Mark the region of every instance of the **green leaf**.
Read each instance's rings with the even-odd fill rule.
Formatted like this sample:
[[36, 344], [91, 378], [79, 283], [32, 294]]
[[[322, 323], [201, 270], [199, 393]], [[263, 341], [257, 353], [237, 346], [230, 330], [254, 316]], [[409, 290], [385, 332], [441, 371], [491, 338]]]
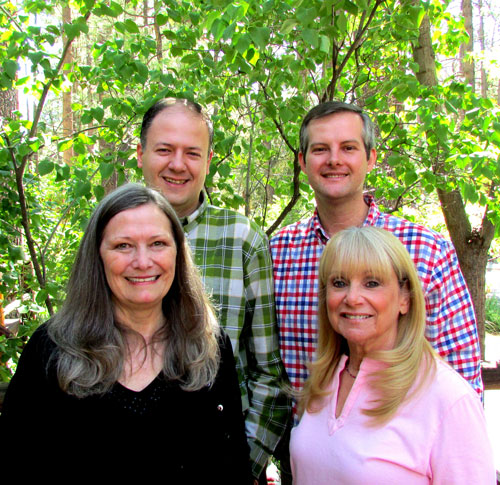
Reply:
[[131, 33], [139, 33], [140, 31], [136, 23], [130, 19], [126, 19], [124, 23], [126, 30]]
[[301, 7], [297, 9], [296, 17], [304, 27], [308, 27], [315, 19], [317, 15], [317, 12], [315, 8], [307, 8]]
[[100, 164], [99, 168], [101, 175], [102, 179], [106, 179], [110, 177], [113, 174], [114, 170], [114, 164], [104, 162]]
[[97, 120], [98, 122], [102, 122], [103, 116], [104, 116], [104, 112], [103, 108], [99, 107], [95, 107], [97, 108], [91, 108], [90, 112], [93, 118]]
[[329, 54], [331, 49], [331, 43], [330, 38], [324, 35], [321, 35], [320, 38], [320, 45], [319, 47], [321, 52], [324, 52], [325, 54]]
[[221, 164], [217, 167], [217, 170], [222, 177], [227, 178], [230, 176], [231, 172], [231, 168], [229, 164], [225, 163]]
[[474, 204], [478, 201], [479, 197], [477, 192], [474, 186], [470, 184], [466, 183], [464, 185], [464, 198]]
[[38, 165], [38, 171], [41, 176], [47, 175], [53, 171], [55, 166], [53, 162], [47, 159], [46, 160], [42, 160]]
[[74, 38], [78, 37], [80, 33], [80, 29], [78, 25], [72, 24], [64, 24], [63, 27], [64, 31], [66, 35], [69, 40], [73, 40]]
[[418, 180], [418, 176], [416, 172], [412, 170], [408, 171], [407, 171], [404, 176], [404, 181], [407, 187], [408, 186], [409, 186], [416, 182]]
[[77, 183], [76, 181], [75, 191], [75, 195], [78, 197], [82, 197], [88, 195], [91, 191], [91, 187], [92, 189], [91, 183], [88, 181], [78, 181]]
[[270, 29], [267, 27], [255, 27], [250, 29], [250, 35], [255, 45], [261, 49], [264, 50], [267, 48], [269, 40], [270, 34]]
[[302, 37], [307, 44], [316, 49], [318, 46], [319, 42], [319, 38], [318, 33], [316, 30], [307, 28], [305, 29], [304, 29], [302, 33]]
[[241, 35], [237, 41], [236, 46], [236, 50], [242, 55], [247, 51], [250, 46], [252, 41], [250, 35], [246, 33], [242, 35]]
[[15, 79], [18, 68], [17, 62], [13, 60], [7, 60], [3, 62], [3, 69], [5, 73], [11, 80]]
[[348, 0], [344, 0], [343, 4], [345, 11], [346, 11], [355, 16], [358, 15], [359, 10], [357, 6], [355, 4]]
[[295, 19], [288, 19], [283, 22], [283, 23], [281, 27], [281, 32], [284, 34], [288, 34], [293, 30], [299, 25], [299, 22]]
[[158, 26], [162, 26], [166, 24], [168, 20], [168, 17], [165, 15], [160, 13], [156, 15], [155, 19]]
[[99, 201], [104, 197], [105, 193], [105, 189], [101, 186], [94, 186], [93, 189], [94, 195], [95, 195], [97, 200]]
[[9, 258], [14, 261], [24, 261], [27, 259], [22, 247], [8, 245], [8, 250]]
[[58, 146], [58, 150], [61, 152], [65, 151], [72, 147], [73, 143], [73, 139], [70, 139], [59, 143]]
[[40, 289], [36, 295], [35, 300], [39, 305], [42, 305], [46, 300], [48, 296], [48, 291], [44, 289]]

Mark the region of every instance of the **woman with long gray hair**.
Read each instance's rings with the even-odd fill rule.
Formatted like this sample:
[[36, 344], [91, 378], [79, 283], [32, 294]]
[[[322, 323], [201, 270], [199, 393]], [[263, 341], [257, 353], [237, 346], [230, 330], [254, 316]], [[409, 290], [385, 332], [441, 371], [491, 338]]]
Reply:
[[39, 461], [62, 455], [74, 466], [84, 457], [107, 461], [111, 452], [123, 459], [130, 453], [134, 460], [125, 460], [126, 469], [147, 470], [138, 458], [156, 461], [170, 483], [250, 483], [249, 452], [246, 441], [238, 381], [230, 342], [219, 327], [212, 307], [191, 258], [180, 223], [166, 199], [154, 190], [129, 183], [106, 196], [97, 207], [89, 222], [79, 248], [68, 285], [66, 299], [60, 311], [34, 333], [24, 350], [6, 395], [1, 419], [3, 432], [13, 443], [36, 448]]

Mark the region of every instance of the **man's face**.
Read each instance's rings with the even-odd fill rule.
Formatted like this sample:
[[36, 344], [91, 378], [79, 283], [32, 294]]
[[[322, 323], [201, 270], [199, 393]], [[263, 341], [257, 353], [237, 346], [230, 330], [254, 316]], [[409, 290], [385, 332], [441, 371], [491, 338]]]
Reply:
[[179, 217], [184, 217], [192, 213], [199, 206], [199, 197], [207, 175], [212, 154], [209, 150], [209, 137], [208, 128], [203, 119], [182, 106], [172, 106], [160, 112], [153, 120], [147, 132], [146, 148], [139, 144], [137, 148], [138, 166], [142, 169], [146, 183], [150, 186], [160, 189], [171, 204]]
[[367, 173], [373, 168], [376, 160], [376, 152], [373, 148], [368, 159], [362, 137], [363, 123], [361, 118], [358, 114], [350, 112], [340, 112], [317, 119], [312, 120], [307, 127], [309, 140], [309, 144], [306, 155], [299, 153], [299, 160], [302, 170], [307, 176], [310, 184], [314, 191], [318, 204], [337, 202], [351, 202], [362, 197], [364, 181]]

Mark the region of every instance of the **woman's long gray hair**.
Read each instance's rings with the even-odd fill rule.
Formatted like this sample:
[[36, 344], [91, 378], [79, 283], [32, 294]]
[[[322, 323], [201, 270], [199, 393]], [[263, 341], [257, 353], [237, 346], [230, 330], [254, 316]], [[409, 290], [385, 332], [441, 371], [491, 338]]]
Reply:
[[53, 358], [57, 361], [57, 372], [60, 388], [69, 394], [81, 397], [106, 392], [117, 382], [124, 368], [128, 350], [126, 337], [136, 333], [116, 320], [113, 311], [112, 294], [106, 279], [99, 251], [105, 227], [114, 216], [121, 212], [147, 204], [155, 204], [170, 221], [177, 249], [175, 277], [170, 288], [162, 303], [166, 324], [155, 334], [154, 341], [161, 341], [165, 347], [163, 373], [166, 379], [180, 381], [184, 390], [198, 390], [213, 381], [217, 372], [220, 358], [216, 339], [220, 332], [212, 306], [205, 292], [197, 269], [194, 265], [182, 228], [173, 209], [165, 198], [155, 190], [136, 184], [127, 184], [107, 195], [99, 204], [91, 217], [78, 250], [67, 288], [67, 297], [61, 309], [48, 323], [48, 331], [51, 338], [58, 346]]

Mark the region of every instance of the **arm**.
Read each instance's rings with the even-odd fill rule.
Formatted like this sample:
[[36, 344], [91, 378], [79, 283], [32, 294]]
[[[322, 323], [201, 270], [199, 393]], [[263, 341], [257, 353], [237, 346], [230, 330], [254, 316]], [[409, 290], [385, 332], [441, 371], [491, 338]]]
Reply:
[[432, 477], [432, 483], [441, 484], [465, 485], [474, 483], [488, 485], [496, 485], [496, 476], [492, 451], [487, 432], [484, 414], [480, 401], [471, 395], [463, 395], [446, 413], [434, 438], [434, 443], [431, 453], [430, 462]]
[[426, 290], [426, 307], [427, 317], [426, 336], [438, 353], [467, 380], [481, 397], [483, 389], [480, 366], [480, 350], [473, 304], [463, 276], [461, 272], [456, 252], [449, 242], [442, 240], [440, 253], [436, 256], [437, 260], [432, 270], [431, 278]]
[[[45, 326], [40, 326], [28, 341], [22, 353], [18, 363], [16, 371], [10, 382], [6, 393], [1, 416], [2, 426], [7, 425], [12, 428], [35, 417], [36, 410], [41, 408], [44, 401], [44, 396], [48, 394], [49, 387], [46, 371], [47, 360], [50, 352], [48, 336], [47, 337]], [[34, 403], [39, 403], [35, 407]]]
[[254, 477], [260, 476], [269, 456], [274, 450], [284, 431], [290, 415], [291, 403], [283, 388], [286, 381], [286, 374], [280, 356], [274, 302], [274, 294], [272, 276], [272, 265], [267, 241], [263, 235], [257, 233], [247, 251], [244, 271], [246, 299], [246, 327], [250, 330], [245, 334], [248, 369], [248, 383], [250, 406], [246, 421], [246, 428], [251, 450], [252, 469]]
[[226, 416], [224, 428], [228, 441], [226, 450], [218, 450], [223, 455], [224, 463], [224, 473], [236, 481], [234, 483], [249, 484], [253, 482], [251, 474], [249, 456], [249, 448], [245, 431], [242, 409], [241, 397], [233, 352], [229, 337], [222, 330], [222, 334], [219, 340], [219, 344], [221, 352], [221, 361], [217, 378], [214, 388], [217, 387], [217, 391], [223, 397], [224, 405], [223, 410]]

